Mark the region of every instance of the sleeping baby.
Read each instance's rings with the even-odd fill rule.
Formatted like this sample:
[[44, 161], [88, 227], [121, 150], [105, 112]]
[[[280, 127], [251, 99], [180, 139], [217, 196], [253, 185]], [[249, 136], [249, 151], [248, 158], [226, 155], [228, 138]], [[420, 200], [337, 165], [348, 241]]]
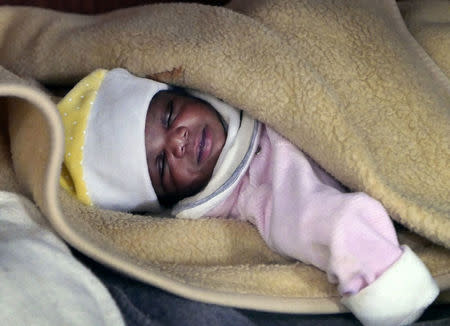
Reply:
[[407, 246], [400, 246], [392, 223], [383, 205], [363, 192], [352, 193], [348, 191], [298, 148], [269, 127], [212, 96], [188, 89], [182, 89], [148, 79], [136, 77], [122, 69], [95, 71], [78, 83], [62, 100], [58, 105], [66, 132], [66, 150], [61, 180], [62, 186], [85, 204], [108, 209], [132, 212], [158, 212], [169, 209], [173, 216], [194, 219], [204, 217], [232, 218], [251, 222], [256, 227], [268, 246], [280, 254], [315, 266], [326, 272], [330, 282], [337, 283], [343, 304], [349, 308], [364, 325], [406, 325], [416, 320], [439, 293], [438, 287], [423, 263]]

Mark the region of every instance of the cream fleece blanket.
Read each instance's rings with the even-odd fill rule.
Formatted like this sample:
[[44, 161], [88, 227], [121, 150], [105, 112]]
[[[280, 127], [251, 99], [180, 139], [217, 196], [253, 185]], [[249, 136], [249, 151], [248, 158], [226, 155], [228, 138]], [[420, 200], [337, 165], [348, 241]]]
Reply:
[[[382, 202], [395, 220], [414, 232], [400, 231], [400, 242], [407, 244], [423, 259], [443, 290], [450, 288], [450, 243], [450, 87], [449, 76], [450, 48], [447, 42], [434, 43], [428, 35], [443, 35], [449, 40], [448, 22], [439, 21], [437, 13], [450, 9], [450, 2], [428, 1], [426, 6], [407, 3], [404, 14], [423, 48], [409, 33], [394, 0], [329, 1], [325, 0], [281, 1], [258, 0], [231, 4], [232, 9], [190, 4], [163, 4], [122, 10], [99, 16], [72, 15], [32, 8], [0, 7], [0, 62], [6, 69], [0, 71], [1, 118], [0, 161], [0, 185], [3, 190], [20, 191], [33, 199], [62, 238], [91, 257], [144, 281], [190, 298], [207, 302], [272, 311], [320, 313], [343, 311], [335, 287], [327, 282], [325, 274], [312, 267], [280, 257], [265, 246], [254, 228], [245, 223], [214, 219], [195, 221], [131, 215], [85, 207], [59, 189], [58, 181], [63, 152], [63, 129], [54, 105], [42, 91], [23, 80], [33, 79], [45, 84], [69, 85], [97, 68], [123, 67], [138, 75], [151, 75], [163, 81], [199, 89], [221, 98], [269, 124], [299, 146], [339, 180], [353, 189], [365, 191]], [[435, 23], [431, 33], [421, 33]], [[7, 122], [5, 108], [10, 108]]]

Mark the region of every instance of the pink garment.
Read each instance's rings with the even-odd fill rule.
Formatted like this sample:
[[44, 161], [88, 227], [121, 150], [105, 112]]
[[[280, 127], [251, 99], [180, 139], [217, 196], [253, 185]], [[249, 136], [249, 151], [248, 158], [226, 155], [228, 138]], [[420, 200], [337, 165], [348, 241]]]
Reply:
[[313, 265], [327, 272], [330, 282], [339, 283], [338, 290], [343, 295], [353, 295], [373, 282], [398, 259], [402, 254], [393, 225], [386, 211], [378, 201], [363, 193], [348, 193], [341, 185], [294, 145], [273, 130], [266, 126], [262, 126], [259, 151], [254, 158], [247, 172], [231, 195], [221, 204], [210, 211], [206, 216], [215, 217], [227, 216], [236, 219], [247, 220], [255, 225], [267, 244], [274, 250], [281, 254]]

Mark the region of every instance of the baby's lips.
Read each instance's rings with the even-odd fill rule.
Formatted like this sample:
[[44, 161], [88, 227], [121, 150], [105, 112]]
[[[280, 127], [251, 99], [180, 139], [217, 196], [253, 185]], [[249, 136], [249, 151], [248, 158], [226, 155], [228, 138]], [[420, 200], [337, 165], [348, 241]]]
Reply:
[[201, 156], [201, 162], [205, 162], [210, 157], [213, 143], [212, 137], [211, 130], [206, 126], [203, 131], [202, 149]]

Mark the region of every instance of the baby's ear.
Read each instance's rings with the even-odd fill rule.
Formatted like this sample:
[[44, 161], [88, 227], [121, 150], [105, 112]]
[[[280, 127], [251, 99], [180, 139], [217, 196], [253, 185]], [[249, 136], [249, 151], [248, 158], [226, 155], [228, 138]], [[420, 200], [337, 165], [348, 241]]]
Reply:
[[158, 72], [156, 73], [147, 75], [146, 78], [165, 83], [174, 84], [178, 84], [183, 82], [184, 78], [184, 70], [182, 66], [178, 66], [180, 67], [176, 67], [169, 71]]

